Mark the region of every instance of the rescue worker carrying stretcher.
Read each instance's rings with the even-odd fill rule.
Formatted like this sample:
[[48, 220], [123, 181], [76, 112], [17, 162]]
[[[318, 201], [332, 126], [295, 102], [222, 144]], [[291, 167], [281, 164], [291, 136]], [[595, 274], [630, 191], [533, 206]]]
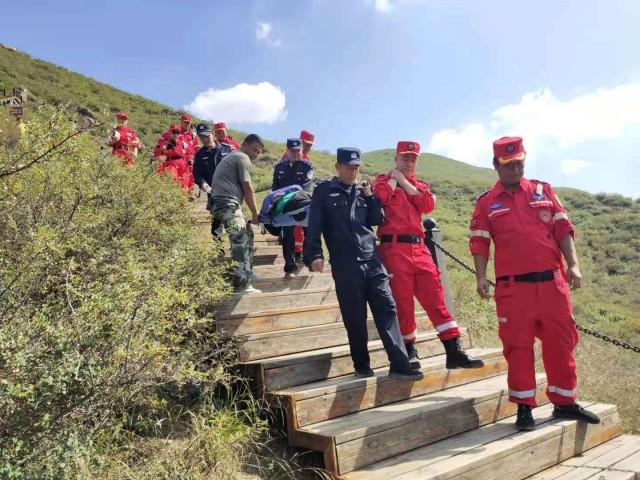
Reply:
[[[582, 280], [574, 240], [574, 228], [562, 204], [548, 183], [523, 178], [526, 152], [520, 137], [502, 137], [493, 143], [493, 165], [498, 174], [499, 179], [492, 189], [478, 197], [470, 226], [470, 250], [474, 258], [479, 296], [486, 299], [490, 297], [486, 273], [491, 240], [495, 248], [494, 266], [497, 284], [495, 298], [500, 337], [508, 367], [509, 400], [518, 404], [516, 427], [521, 430], [532, 430], [536, 427], [531, 408], [537, 407], [534, 347], [535, 336], [541, 340], [542, 357], [547, 377], [546, 395], [554, 406], [553, 417], [581, 420], [590, 423], [600, 423], [599, 417], [577, 404], [577, 377], [573, 352], [578, 342], [578, 334], [572, 313], [572, 306], [566, 278], [572, 288], [581, 288]], [[567, 261], [566, 273], [562, 257]]]
[[[307, 160], [303, 160], [302, 155], [303, 143], [301, 139], [297, 138], [289, 138], [287, 141], [287, 152], [279, 162], [275, 165], [272, 184], [272, 191], [273, 191], [292, 185], [298, 185], [307, 192], [311, 193], [313, 186], [313, 176], [314, 172], [312, 164]], [[282, 227], [281, 234], [283, 254], [285, 261], [284, 270], [286, 279], [296, 277], [297, 265], [295, 251], [295, 235], [294, 233], [296, 226]]]
[[374, 183], [374, 192], [384, 209], [385, 219], [377, 233], [380, 240], [379, 255], [390, 276], [390, 285], [397, 306], [400, 329], [413, 368], [420, 368], [419, 356], [415, 346], [417, 331], [414, 308], [414, 296], [427, 313], [446, 351], [446, 365], [447, 369], [464, 368], [480, 368], [484, 366], [482, 360], [470, 357], [464, 350], [460, 342], [460, 334], [457, 323], [446, 306], [444, 291], [436, 265], [424, 242], [425, 235], [422, 226], [422, 215], [431, 212], [435, 207], [435, 197], [431, 192], [428, 184], [417, 179], [415, 174], [420, 152], [420, 144], [413, 141], [399, 141], [396, 148], [395, 167], [386, 174], [378, 176]]

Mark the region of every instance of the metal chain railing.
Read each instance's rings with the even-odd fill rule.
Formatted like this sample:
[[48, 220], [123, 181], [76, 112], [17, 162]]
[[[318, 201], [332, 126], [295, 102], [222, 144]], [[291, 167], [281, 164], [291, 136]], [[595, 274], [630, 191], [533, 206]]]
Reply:
[[[582, 332], [624, 349], [632, 351], [636, 353], [640, 353], [640, 347], [632, 345], [614, 338], [612, 338], [605, 334], [600, 333], [592, 329], [579, 325], [574, 321], [577, 329]], [[430, 239], [437, 248], [444, 254], [464, 269], [475, 275], [475, 269], [468, 265], [452, 253], [447, 250], [440, 244], [436, 240]], [[496, 283], [488, 279], [488, 283], [495, 288], [496, 287]]]

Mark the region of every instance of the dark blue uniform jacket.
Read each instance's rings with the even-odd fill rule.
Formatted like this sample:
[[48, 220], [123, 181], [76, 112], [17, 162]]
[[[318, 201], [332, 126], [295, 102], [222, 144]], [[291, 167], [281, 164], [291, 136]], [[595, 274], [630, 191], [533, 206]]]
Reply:
[[322, 252], [321, 235], [323, 235], [329, 251], [332, 266], [339, 267], [339, 262], [346, 261], [365, 261], [375, 257], [376, 237], [371, 226], [383, 224], [384, 216], [382, 207], [377, 199], [373, 196], [365, 197], [359, 185], [346, 186], [335, 177], [330, 181], [323, 182], [316, 186], [312, 199], [310, 216], [304, 252], [304, 263], [309, 266], [316, 259], [324, 257]]
[[272, 191], [291, 185], [299, 185], [304, 190], [310, 193], [313, 187], [313, 165], [308, 161], [303, 160], [292, 162], [286, 156], [275, 165], [272, 186]]

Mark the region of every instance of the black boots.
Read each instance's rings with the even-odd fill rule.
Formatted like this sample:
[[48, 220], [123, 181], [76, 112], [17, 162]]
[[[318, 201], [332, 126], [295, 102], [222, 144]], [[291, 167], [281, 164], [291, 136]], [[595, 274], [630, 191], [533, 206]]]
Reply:
[[476, 359], [468, 355], [462, 346], [459, 338], [456, 338], [448, 340], [442, 340], [446, 353], [446, 369], [469, 368], [481, 368], [484, 366], [484, 362], [480, 359]]
[[417, 350], [414, 343], [407, 343], [405, 345], [407, 352], [411, 368], [418, 371], [421, 367]]
[[375, 376], [375, 372], [370, 368], [363, 368], [361, 369], [356, 369], [355, 372], [355, 376], [359, 378], [366, 378]]
[[515, 425], [518, 430], [525, 431], [531, 431], [535, 429], [535, 421], [532, 414], [532, 407], [528, 405], [522, 404], [518, 404], [517, 417]]
[[585, 409], [576, 403], [568, 405], [555, 405], [554, 409], [552, 414], [554, 418], [571, 419], [582, 421], [592, 424], [600, 424], [600, 418], [594, 413]]

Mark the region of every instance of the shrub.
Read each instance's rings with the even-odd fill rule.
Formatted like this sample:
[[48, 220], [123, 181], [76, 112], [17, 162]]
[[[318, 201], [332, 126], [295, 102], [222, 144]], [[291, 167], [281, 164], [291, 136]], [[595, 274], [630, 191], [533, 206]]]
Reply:
[[[179, 188], [144, 165], [127, 167], [103, 151], [88, 134], [73, 135], [77, 127], [64, 109], [35, 111], [20, 137], [14, 120], [3, 118], [0, 150], [0, 478], [68, 478], [83, 472], [87, 479], [112, 464], [113, 455], [128, 450], [136, 438], [155, 437], [162, 439], [199, 434], [197, 444], [219, 449], [217, 457], [241, 459], [242, 446], [254, 440], [265, 427], [256, 415], [239, 415], [229, 404], [215, 404], [216, 389], [233, 384], [234, 345], [216, 335], [212, 319], [205, 317], [201, 304], [220, 300], [229, 292], [220, 267], [214, 268], [215, 250], [197, 244], [192, 235], [187, 202]], [[171, 469], [180, 463], [185, 479], [220, 467], [188, 460], [199, 457], [186, 448], [173, 455], [175, 462], [156, 478], [172, 478]], [[236, 419], [219, 439], [214, 438], [216, 421]], [[128, 462], [145, 462], [142, 454], [126, 457]]]

